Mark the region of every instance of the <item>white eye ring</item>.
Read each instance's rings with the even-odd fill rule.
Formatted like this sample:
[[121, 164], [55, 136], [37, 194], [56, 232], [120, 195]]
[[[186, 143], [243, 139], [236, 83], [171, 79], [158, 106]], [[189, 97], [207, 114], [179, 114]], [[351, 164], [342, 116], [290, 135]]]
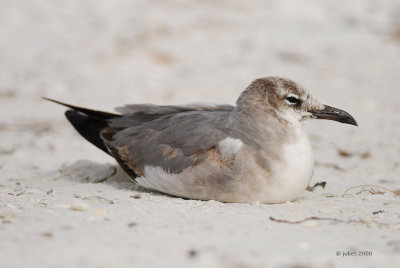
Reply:
[[290, 105], [295, 105], [299, 103], [300, 101], [300, 99], [298, 95], [294, 94], [290, 94], [285, 98], [285, 102]]

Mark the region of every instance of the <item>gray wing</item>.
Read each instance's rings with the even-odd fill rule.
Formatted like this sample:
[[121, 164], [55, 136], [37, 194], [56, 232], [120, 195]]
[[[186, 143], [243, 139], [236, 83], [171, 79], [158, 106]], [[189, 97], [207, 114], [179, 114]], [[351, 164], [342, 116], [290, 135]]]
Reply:
[[191, 103], [193, 104], [175, 106], [173, 105], [166, 106], [150, 104], [136, 104], [126, 105], [122, 107], [117, 107], [115, 110], [125, 115], [136, 115], [140, 114], [155, 115], [163, 115], [182, 112], [195, 111], [228, 111], [228, 112], [232, 111], [234, 107], [230, 105], [223, 105], [211, 103]]
[[226, 125], [230, 112], [234, 109], [231, 105], [211, 106], [198, 105], [194, 106], [166, 106], [144, 105], [132, 105], [123, 107], [123, 116], [109, 120], [108, 127], [102, 131], [101, 136], [109, 150], [128, 174], [134, 177], [143, 175], [145, 166], [154, 166], [163, 168], [167, 173], [179, 173], [185, 168], [198, 165], [207, 159], [221, 140], [231, 135]]

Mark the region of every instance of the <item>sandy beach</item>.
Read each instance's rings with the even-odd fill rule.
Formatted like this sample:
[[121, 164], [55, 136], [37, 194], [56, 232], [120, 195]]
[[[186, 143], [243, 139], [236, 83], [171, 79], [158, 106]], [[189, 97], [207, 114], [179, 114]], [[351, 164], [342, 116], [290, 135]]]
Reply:
[[[310, 1], [181, 1], [177, 0], [155, 1], [42, 1], [1, 1], [0, 22], [0, 267], [297, 267], [400, 267], [400, 0]], [[180, 104], [195, 102], [209, 102], [234, 104], [241, 91], [254, 79], [270, 75], [287, 77], [302, 84], [324, 103], [346, 110], [358, 120], [359, 127], [321, 120], [308, 122], [304, 127], [314, 150], [315, 168], [310, 186], [321, 183], [302, 194], [298, 200], [275, 205], [226, 203], [182, 199], [139, 188], [116, 165], [115, 161], [80, 137], [64, 117], [64, 108], [42, 100], [43, 96], [78, 105], [106, 111], [131, 103]]]

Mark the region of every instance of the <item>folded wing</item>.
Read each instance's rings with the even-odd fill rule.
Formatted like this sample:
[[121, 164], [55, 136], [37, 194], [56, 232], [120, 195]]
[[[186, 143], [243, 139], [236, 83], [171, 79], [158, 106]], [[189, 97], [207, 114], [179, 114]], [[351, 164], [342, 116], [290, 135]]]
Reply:
[[230, 135], [226, 126], [229, 115], [234, 107], [228, 105], [216, 106], [205, 105], [184, 106], [130, 105], [123, 108], [124, 114], [120, 117], [108, 120], [108, 126], [102, 130], [100, 135], [106, 146], [124, 169], [131, 177], [142, 176], [146, 166], [155, 167], [160, 167], [166, 172], [173, 174], [179, 173], [187, 167], [199, 165], [211, 157], [216, 157], [215, 149], [219, 142]]
[[45, 99], [65, 106], [70, 109], [65, 113], [68, 120], [81, 135], [95, 146], [114, 157], [125, 171], [133, 178], [143, 175], [145, 167], [161, 167], [166, 173], [176, 174], [188, 167], [198, 165], [210, 158], [222, 158], [215, 149], [219, 142], [230, 135], [226, 126], [228, 118], [234, 107], [229, 105], [197, 104], [182, 106], [159, 106], [150, 104], [125, 106], [116, 109], [122, 114], [110, 113], [84, 108], [45, 98]]

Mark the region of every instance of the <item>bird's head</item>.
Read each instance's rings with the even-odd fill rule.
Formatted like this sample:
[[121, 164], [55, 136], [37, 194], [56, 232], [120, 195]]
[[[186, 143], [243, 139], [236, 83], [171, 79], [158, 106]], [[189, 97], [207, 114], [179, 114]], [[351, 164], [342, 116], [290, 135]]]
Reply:
[[327, 119], [357, 126], [356, 120], [348, 113], [342, 110], [321, 103], [310, 94], [305, 88], [293, 81], [285, 78], [275, 77], [266, 77], [264, 78], [257, 79], [250, 84], [246, 90], [242, 93], [237, 102], [238, 106], [243, 106], [262, 107], [262, 112], [271, 113], [289, 122], [301, 122], [305, 120], [314, 118], [319, 119]]

